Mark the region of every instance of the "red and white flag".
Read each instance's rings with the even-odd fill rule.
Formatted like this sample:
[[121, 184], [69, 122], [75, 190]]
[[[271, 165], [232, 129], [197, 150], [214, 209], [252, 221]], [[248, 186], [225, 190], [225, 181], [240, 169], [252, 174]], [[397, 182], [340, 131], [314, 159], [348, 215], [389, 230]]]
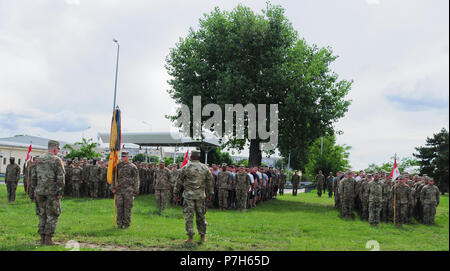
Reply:
[[183, 167], [188, 163], [189, 159], [189, 149], [186, 153], [182, 164], [181, 167]]
[[28, 151], [26, 159], [27, 162], [30, 158], [30, 153], [32, 149], [32, 145], [30, 145]]
[[394, 166], [391, 172], [392, 183], [393, 182], [394, 182], [395, 179], [400, 176], [400, 173], [397, 165], [396, 158], [395, 159]]

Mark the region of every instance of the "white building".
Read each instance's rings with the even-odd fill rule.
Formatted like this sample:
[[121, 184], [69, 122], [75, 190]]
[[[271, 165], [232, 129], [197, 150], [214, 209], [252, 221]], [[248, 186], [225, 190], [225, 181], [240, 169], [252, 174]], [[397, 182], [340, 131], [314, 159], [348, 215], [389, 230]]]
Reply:
[[[13, 137], [4, 138], [0, 138], [0, 173], [5, 173], [10, 157], [14, 157], [17, 164], [22, 168], [27, 155], [28, 150], [30, 145], [32, 145], [32, 150], [30, 154], [31, 157], [40, 156], [46, 153], [48, 148], [48, 143], [49, 139], [39, 137], [24, 135], [17, 135]], [[67, 143], [59, 141], [61, 149]]]

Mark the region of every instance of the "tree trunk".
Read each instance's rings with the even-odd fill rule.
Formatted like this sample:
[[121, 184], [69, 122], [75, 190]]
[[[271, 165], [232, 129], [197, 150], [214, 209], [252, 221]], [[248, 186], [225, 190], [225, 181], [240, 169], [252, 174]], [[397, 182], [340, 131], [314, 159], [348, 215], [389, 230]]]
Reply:
[[250, 142], [250, 147], [248, 164], [250, 168], [251, 167], [260, 166], [261, 164], [262, 156], [260, 148], [260, 140], [258, 139], [251, 139]]

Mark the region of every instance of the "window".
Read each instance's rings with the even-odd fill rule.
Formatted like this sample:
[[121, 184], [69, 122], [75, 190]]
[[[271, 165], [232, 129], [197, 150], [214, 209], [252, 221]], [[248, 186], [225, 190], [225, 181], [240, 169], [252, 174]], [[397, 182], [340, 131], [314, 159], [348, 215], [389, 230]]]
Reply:
[[6, 165], [6, 158], [7, 157], [3, 158], [3, 165]]
[[18, 159], [18, 165], [22, 164], [21, 163], [21, 159]]

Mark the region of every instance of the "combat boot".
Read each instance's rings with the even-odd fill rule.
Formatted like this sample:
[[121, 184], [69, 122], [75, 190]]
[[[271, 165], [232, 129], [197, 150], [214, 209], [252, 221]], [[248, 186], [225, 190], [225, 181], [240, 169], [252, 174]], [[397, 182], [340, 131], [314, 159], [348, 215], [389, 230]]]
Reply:
[[206, 242], [206, 236], [205, 235], [201, 235], [201, 241], [199, 242], [204, 243]]
[[55, 245], [52, 240], [52, 236], [48, 235], [46, 235], [45, 238], [45, 245]]
[[188, 236], [188, 239], [184, 241], [186, 242], [184, 243], [191, 244], [193, 243], [193, 236]]

